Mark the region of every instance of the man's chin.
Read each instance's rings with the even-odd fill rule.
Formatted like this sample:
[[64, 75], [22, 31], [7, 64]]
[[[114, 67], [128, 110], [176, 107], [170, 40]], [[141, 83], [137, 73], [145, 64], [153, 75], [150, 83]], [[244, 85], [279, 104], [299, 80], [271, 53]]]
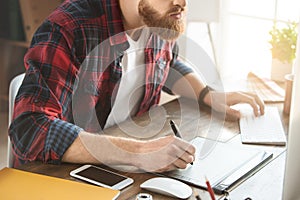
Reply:
[[171, 29], [161, 28], [151, 27], [153, 28], [150, 28], [152, 32], [156, 34], [160, 37], [165, 40], [172, 41], [177, 40], [182, 33], [184, 32], [182, 31], [176, 31]]
[[159, 36], [163, 39], [169, 41], [173, 41], [178, 39], [181, 34], [177, 32], [175, 33], [166, 32], [162, 33], [158, 33]]

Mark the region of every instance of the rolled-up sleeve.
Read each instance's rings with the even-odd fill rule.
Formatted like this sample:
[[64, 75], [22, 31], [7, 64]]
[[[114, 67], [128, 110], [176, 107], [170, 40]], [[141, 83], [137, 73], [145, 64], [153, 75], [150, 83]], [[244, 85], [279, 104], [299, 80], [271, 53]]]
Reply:
[[44, 162], [59, 164], [61, 160], [64, 153], [73, 142], [79, 133], [82, 129], [75, 125], [65, 121], [58, 119], [51, 120], [45, 115], [41, 113], [37, 113], [25, 112], [13, 121], [10, 127], [10, 134], [12, 143], [16, 158], [16, 163], [22, 164], [28, 161], [40, 160]]

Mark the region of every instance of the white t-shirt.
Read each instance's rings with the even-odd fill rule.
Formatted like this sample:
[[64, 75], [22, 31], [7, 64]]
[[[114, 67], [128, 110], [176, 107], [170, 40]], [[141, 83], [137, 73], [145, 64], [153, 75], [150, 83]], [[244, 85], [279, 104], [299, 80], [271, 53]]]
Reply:
[[143, 30], [138, 40], [134, 41], [131, 37], [127, 35], [128, 40], [129, 44], [129, 48], [125, 52], [122, 61], [122, 75], [117, 95], [114, 104], [106, 122], [105, 129], [109, 127], [124, 121], [129, 117], [135, 115], [138, 110], [139, 106], [144, 94], [145, 76], [145, 58], [144, 49], [149, 37], [149, 33], [147, 30]]

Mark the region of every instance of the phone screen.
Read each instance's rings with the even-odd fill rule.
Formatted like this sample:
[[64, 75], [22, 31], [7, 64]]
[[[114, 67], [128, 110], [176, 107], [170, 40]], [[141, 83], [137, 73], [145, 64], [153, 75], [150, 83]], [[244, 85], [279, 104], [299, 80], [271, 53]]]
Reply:
[[77, 175], [79, 175], [98, 182], [105, 184], [109, 186], [112, 186], [126, 179], [126, 177], [121, 176], [108, 171], [107, 171], [92, 166], [77, 173]]

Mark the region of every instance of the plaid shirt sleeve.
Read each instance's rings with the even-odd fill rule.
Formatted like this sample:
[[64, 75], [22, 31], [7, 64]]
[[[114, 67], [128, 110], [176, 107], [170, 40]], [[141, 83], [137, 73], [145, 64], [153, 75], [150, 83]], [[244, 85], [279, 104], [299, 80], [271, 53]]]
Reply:
[[[68, 122], [72, 122], [71, 103], [73, 87], [78, 67], [70, 48], [72, 43], [72, 35], [64, 31], [62, 27], [48, 21], [43, 24], [36, 33], [33, 38], [31, 46], [24, 58], [26, 70], [26, 74], [15, 101], [15, 106], [13, 120], [9, 130], [9, 134], [11, 139], [16, 159], [14, 165], [17, 166], [28, 161], [37, 160], [41, 160], [45, 162], [59, 163], [64, 153], [78, 135], [82, 129], [75, 125]], [[64, 37], [67, 33], [69, 37]]]
[[177, 43], [175, 43], [172, 51], [173, 57], [173, 59], [171, 63], [169, 73], [165, 84], [163, 88], [164, 91], [170, 94], [173, 94], [171, 90], [176, 81], [187, 74], [192, 73], [193, 71], [193, 70], [178, 59], [179, 48]]

